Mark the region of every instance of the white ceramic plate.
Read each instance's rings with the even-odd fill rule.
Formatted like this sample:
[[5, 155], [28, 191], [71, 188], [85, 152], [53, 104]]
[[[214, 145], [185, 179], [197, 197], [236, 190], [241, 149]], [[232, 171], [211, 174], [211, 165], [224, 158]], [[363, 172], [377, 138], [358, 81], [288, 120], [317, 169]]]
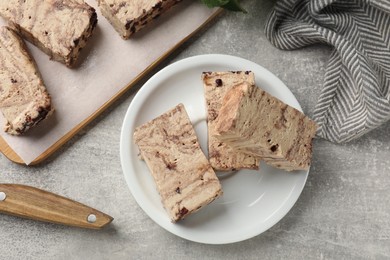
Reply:
[[121, 163], [126, 181], [135, 199], [140, 206], [154, 221], [167, 230], [178, 236], [193, 241], [210, 244], [223, 244], [241, 241], [255, 236], [267, 230], [279, 221], [292, 207], [298, 198], [304, 186], [308, 175], [308, 171], [299, 171], [290, 173], [270, 167], [262, 163], [259, 171], [247, 170], [241, 170], [234, 174], [228, 174], [218, 173], [224, 193], [222, 197], [179, 223], [171, 223], [169, 218], [162, 205], [151, 175], [145, 163], [137, 158], [138, 150], [133, 141], [132, 135], [136, 127], [160, 115], [178, 104], [183, 102], [198, 135], [202, 149], [207, 155], [207, 136], [206, 113], [201, 76], [202, 71], [250, 70], [255, 73], [256, 84], [293, 107], [301, 110], [300, 105], [286, 86], [273, 74], [259, 65], [244, 59], [232, 56], [211, 54], [192, 57], [177, 62], [168, 66], [153, 76], [137, 93], [127, 111], [122, 128], [120, 145]]

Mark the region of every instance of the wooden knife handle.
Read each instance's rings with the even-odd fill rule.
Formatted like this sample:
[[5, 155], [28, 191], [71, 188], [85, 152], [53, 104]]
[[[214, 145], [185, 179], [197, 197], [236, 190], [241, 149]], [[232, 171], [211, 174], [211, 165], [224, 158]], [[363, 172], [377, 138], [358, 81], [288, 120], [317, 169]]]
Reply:
[[92, 208], [75, 201], [66, 198], [52, 193], [29, 186], [14, 184], [0, 184], [0, 213], [3, 213], [25, 218], [42, 221], [78, 227], [94, 229], [100, 229], [112, 222], [113, 218], [110, 216]]

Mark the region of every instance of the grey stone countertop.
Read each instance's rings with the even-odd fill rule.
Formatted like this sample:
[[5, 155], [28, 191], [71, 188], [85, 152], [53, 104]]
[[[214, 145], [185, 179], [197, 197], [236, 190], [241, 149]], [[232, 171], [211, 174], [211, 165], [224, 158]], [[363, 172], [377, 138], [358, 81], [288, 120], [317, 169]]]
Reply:
[[125, 113], [136, 92], [148, 78], [168, 64], [190, 56], [209, 53], [219, 53], [239, 56], [253, 61], [265, 67], [277, 76], [289, 87], [300, 103], [305, 113], [311, 116], [321, 89], [325, 69], [331, 50], [329, 46], [317, 45], [294, 51], [281, 51], [272, 46], [264, 36], [264, 24], [274, 2], [264, 0], [244, 2], [250, 14], [225, 13], [172, 54], [151, 73], [41, 165], [31, 167], [16, 165], [0, 154], [0, 183], [16, 183], [30, 185], [63, 195], [99, 209], [112, 215], [115, 219], [109, 227], [100, 231], [86, 230], [32, 221], [0, 214], [0, 259], [383, 259], [390, 258], [390, 122], [355, 141], [341, 145], [318, 139], [314, 141], [314, 155], [310, 172], [305, 188], [295, 205], [283, 219], [267, 231], [249, 240], [227, 245], [207, 245], [187, 241], [168, 232], [152, 221], [136, 203], [127, 186], [122, 173], [119, 155], [120, 130]]

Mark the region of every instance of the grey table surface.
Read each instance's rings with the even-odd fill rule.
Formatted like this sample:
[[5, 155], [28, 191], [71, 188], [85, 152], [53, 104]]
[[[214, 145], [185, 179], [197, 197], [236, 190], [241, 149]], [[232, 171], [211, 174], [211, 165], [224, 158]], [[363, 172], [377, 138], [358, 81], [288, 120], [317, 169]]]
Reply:
[[119, 146], [121, 125], [126, 111], [136, 92], [152, 74], [172, 62], [191, 56], [209, 53], [219, 53], [235, 55], [251, 60], [265, 67], [281, 79], [292, 91], [307, 114], [311, 116], [322, 85], [325, 69], [331, 50], [329, 46], [317, 45], [294, 51], [281, 51], [272, 46], [264, 36], [264, 26], [267, 16], [273, 5], [273, 1], [254, 0], [244, 2], [250, 14], [225, 13], [171, 55], [141, 82], [67, 143], [44, 163], [33, 167], [16, 165], [0, 154], [1, 175], [0, 182], [25, 184], [55, 192], [105, 211], [116, 219], [107, 229], [99, 231], [86, 230], [30, 221], [0, 214], [0, 259], [219, 259], [390, 259], [390, 137], [390, 122], [355, 141], [341, 145], [318, 139], [314, 142], [314, 158], [306, 185], [296, 204], [282, 220], [267, 231], [251, 239], [238, 243], [218, 246], [194, 243], [180, 238], [164, 230], [150, 219], [135, 202], [124, 180], [119, 159]]

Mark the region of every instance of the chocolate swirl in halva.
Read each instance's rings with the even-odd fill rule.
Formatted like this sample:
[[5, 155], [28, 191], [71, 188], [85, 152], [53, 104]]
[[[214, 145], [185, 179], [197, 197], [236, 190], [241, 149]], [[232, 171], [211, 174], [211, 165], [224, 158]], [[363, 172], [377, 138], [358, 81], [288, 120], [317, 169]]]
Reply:
[[175, 222], [197, 211], [214, 200], [222, 194], [221, 185], [213, 169], [201, 149], [196, 135], [190, 120], [183, 105], [179, 105], [156, 118], [136, 128], [134, 134], [134, 140], [154, 179], [155, 183], [163, 204], [172, 221]]
[[0, 28], [0, 109], [6, 121], [5, 128], [6, 132], [13, 135], [18, 135], [22, 134], [50, 115], [53, 110], [50, 97], [44, 85], [36, 65], [34, 61], [28, 52], [24, 42], [16, 32], [7, 27]]
[[9, 21], [11, 26], [26, 39], [35, 45], [48, 55], [54, 60], [61, 62], [70, 67], [75, 64], [81, 50], [86, 44], [88, 40], [91, 36], [97, 23], [97, 16], [95, 10], [90, 6], [81, 0], [30, 0], [26, 1], [12, 0], [0, 1], [0, 16]]
[[215, 137], [215, 126], [222, 103], [223, 98], [227, 91], [236, 85], [247, 81], [250, 84], [254, 84], [255, 80], [254, 73], [249, 71], [227, 71], [225, 72], [203, 72], [202, 76], [207, 113], [208, 141], [208, 152], [209, 160], [214, 170], [225, 171], [239, 170], [244, 168], [251, 169], [258, 169], [259, 163], [259, 159], [250, 155], [241, 152], [234, 149], [224, 142], [221, 141]]
[[116, 0], [97, 0], [102, 13], [120, 35], [123, 39], [127, 39], [136, 32], [140, 30], [176, 4], [182, 0], [134, 0], [130, 1]]
[[270, 165], [289, 171], [298, 170], [305, 170], [309, 168], [312, 154], [312, 141], [317, 129], [317, 124], [301, 112], [279, 100], [255, 85], [246, 83], [242, 83], [230, 89], [225, 95], [216, 125], [216, 138], [227, 143], [238, 150], [260, 158]]

